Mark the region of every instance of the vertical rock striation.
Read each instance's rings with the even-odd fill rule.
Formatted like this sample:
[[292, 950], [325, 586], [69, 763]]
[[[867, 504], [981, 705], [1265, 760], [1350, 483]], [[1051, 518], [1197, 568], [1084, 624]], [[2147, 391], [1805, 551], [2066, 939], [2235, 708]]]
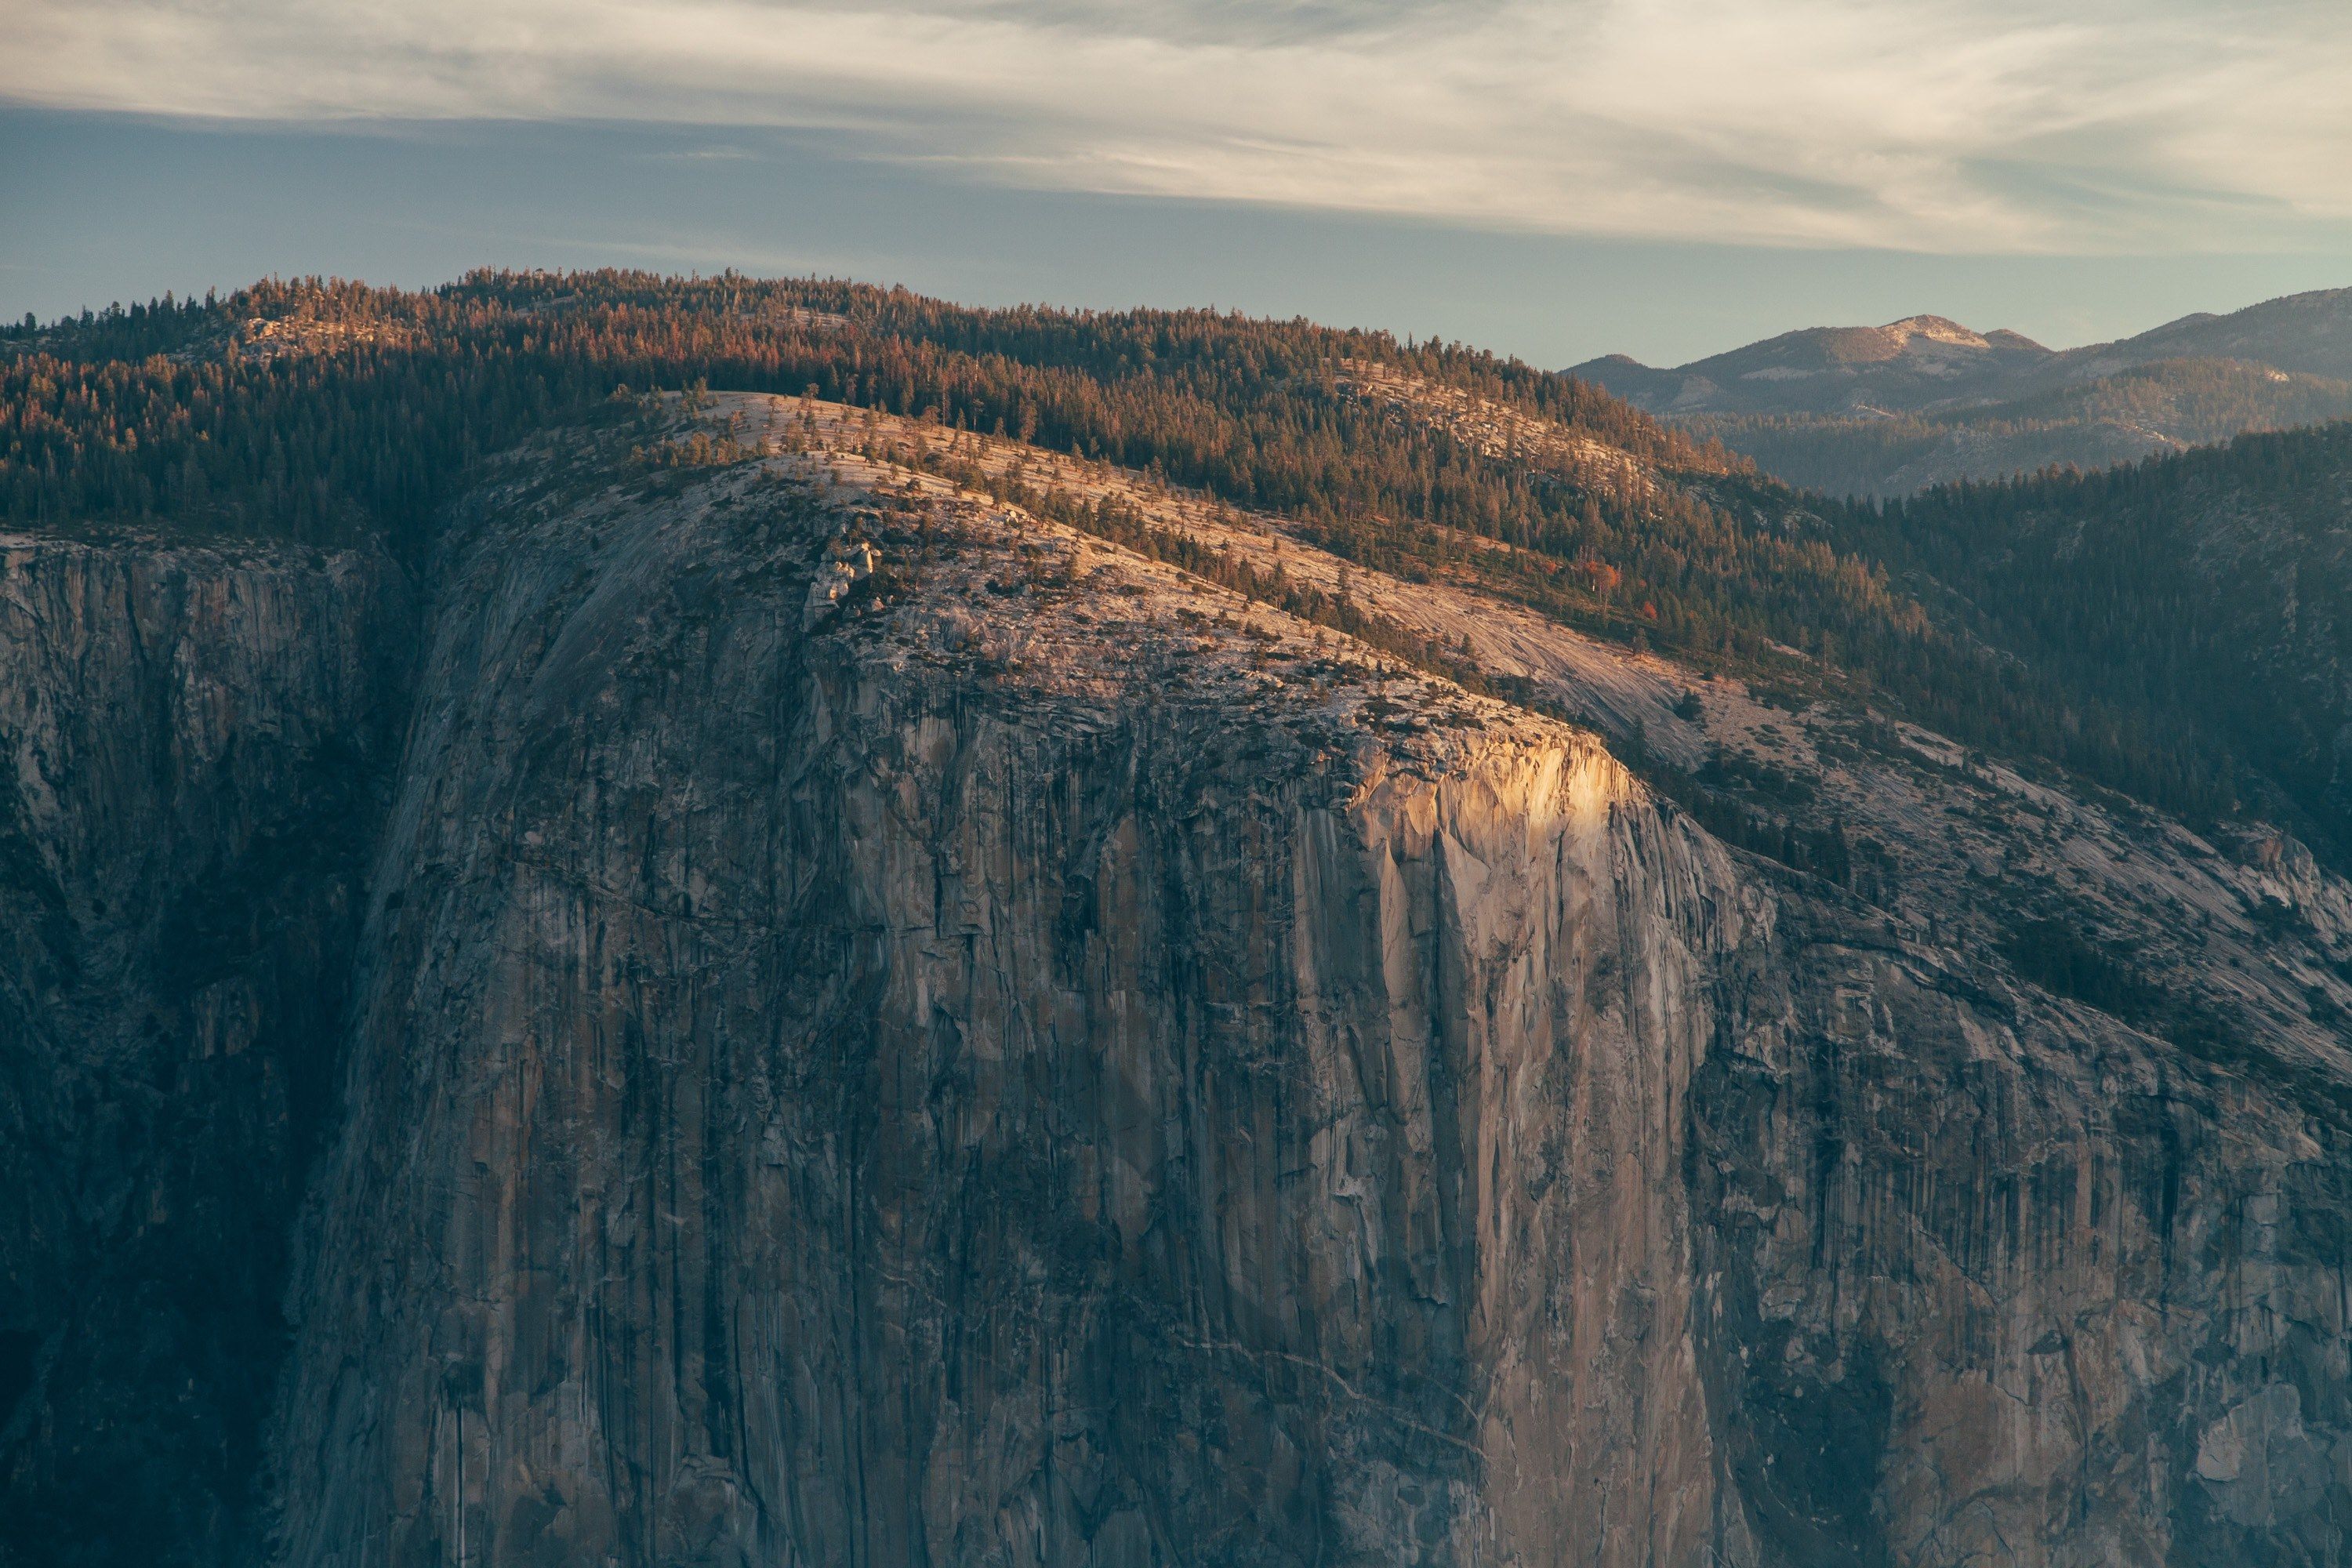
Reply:
[[341, 1008], [373, 796], [398, 711], [403, 592], [388, 566], [362, 556], [0, 539], [0, 1556], [12, 1563], [210, 1562], [237, 1541], [283, 1327], [276, 1307], [304, 1157], [338, 1072]]
[[[306, 1568], [574, 1564], [1339, 1565], [2340, 1564], [2352, 1551], [2352, 1111], [2322, 971], [2348, 890], [2303, 858], [2234, 869], [2178, 829], [2127, 836], [2089, 805], [2036, 841], [2082, 908], [2172, 921], [2162, 973], [2201, 982], [2134, 1027], [2021, 984], [1982, 933], [2000, 854], [1978, 841], [1993, 787], [1864, 758], [1821, 796], [1880, 835], [1951, 837], [1877, 906], [1720, 846], [1633, 782], [1590, 735], [1461, 692], [1179, 571], [839, 451], [630, 481], [487, 489], [457, 515], [415, 643], [394, 574], [369, 561], [133, 543], [14, 546], [0, 563], [0, 1563], [272, 1560]], [[1628, 711], [1671, 711], [1663, 666], [1559, 649], [1446, 584], [1384, 584], [1373, 607], [1479, 651], [1506, 633], [1530, 671], [1615, 681]], [[2264, 956], [2233, 900], [2276, 884], [2306, 945]], [[1338, 581], [1335, 563], [1265, 538], [1296, 581]], [[1241, 532], [1171, 503], [1170, 527]]]
[[[1491, 708], [1478, 728], [1373, 736], [1332, 706], [1244, 700], [1249, 660], [1315, 654], [1295, 626], [1179, 641], [1171, 577], [1046, 531], [1043, 545], [1090, 581], [1085, 601], [1024, 603], [1015, 647], [971, 647], [961, 587], [1040, 547], [984, 519], [890, 611], [803, 628], [834, 512], [793, 502], [649, 510], [483, 535], [459, 566], [425, 665], [354, 1046], [351, 1121], [318, 1205], [283, 1439], [286, 1553], [297, 1563], [1043, 1563], [1698, 1561], [1717, 1528], [1709, 1442], [1690, 1336], [1681, 1091], [1702, 1055], [1706, 964], [1748, 916], [1720, 852], [1656, 813], [1589, 739]], [[1133, 622], [1050, 647], [1050, 626], [1124, 603]], [[1341, 696], [1374, 677], [1352, 654], [1322, 670]]]
[[1732, 1481], [1769, 1563], [2340, 1563], [2352, 1550], [2351, 1154], [2338, 1088], [2149, 1038], [2097, 1014], [1992, 988], [1948, 952], [1865, 938], [1857, 922], [1784, 892], [1778, 949], [1747, 970], [1746, 994], [1692, 1088], [1699, 1270], [1714, 1285], [1701, 1327], [1711, 1411]]

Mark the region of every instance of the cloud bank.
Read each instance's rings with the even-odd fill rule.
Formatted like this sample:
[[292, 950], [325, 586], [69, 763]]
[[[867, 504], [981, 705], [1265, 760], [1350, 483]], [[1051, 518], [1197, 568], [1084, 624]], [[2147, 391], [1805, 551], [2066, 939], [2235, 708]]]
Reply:
[[2294, 249], [2343, 239], [2352, 209], [2352, 9], [2338, 0], [2076, 0], [2063, 10], [2011, 0], [890, 0], [852, 8], [758, 0], [4, 0], [13, 47], [0, 54], [0, 97], [38, 106], [248, 120], [609, 119], [845, 130], [878, 157], [950, 164], [979, 179], [1030, 186], [1352, 209], [1533, 231], [1759, 245], [1880, 247], [1956, 254]]

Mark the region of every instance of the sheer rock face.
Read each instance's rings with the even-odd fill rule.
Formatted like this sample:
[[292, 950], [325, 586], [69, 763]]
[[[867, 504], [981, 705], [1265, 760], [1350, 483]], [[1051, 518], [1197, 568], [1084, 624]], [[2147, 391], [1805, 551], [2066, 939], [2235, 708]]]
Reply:
[[2058, 1010], [1985, 984], [1947, 952], [1857, 941], [1852, 926], [1784, 896], [1771, 963], [1756, 972], [1691, 1089], [1698, 1274], [1714, 1287], [1700, 1318], [1700, 1356], [1728, 1475], [1769, 1563], [2332, 1563], [2352, 1549], [2352, 1414], [2347, 1408], [2346, 1267], [2352, 1251], [2352, 1181], [2344, 1136], [2324, 1096], [2205, 1062], [2081, 1009]]
[[[223, 1432], [275, 1361], [277, 1257], [306, 1121], [286, 1062], [338, 1060], [343, 1103], [293, 1244], [290, 1349], [259, 1458], [274, 1509], [268, 1550], [234, 1548], [225, 1506], [189, 1556], [305, 1564], [1306, 1564], [2336, 1563], [2352, 1549], [2345, 1083], [2316, 1016], [2240, 1044], [2172, 1045], [2014, 983], [1969, 924], [1977, 861], [1898, 843], [1916, 876], [1876, 908], [1723, 848], [1634, 784], [1591, 736], [1387, 668], [1352, 646], [1098, 542], [837, 456], [846, 485], [812, 490], [774, 458], [641, 497], [541, 507], [490, 491], [447, 546], [390, 794], [321, 795], [310, 757], [334, 734], [368, 755], [393, 587], [356, 564], [81, 547], [71, 592], [12, 556], [6, 711], [24, 828], [71, 916], [9, 883], [6, 1019], [47, 1031], [8, 1095], [7, 1310], [39, 1331], [37, 1389], [2, 1435], [16, 1497], [73, 1463], [151, 1461], [181, 1511], [242, 1487], [237, 1453], [174, 1471], [150, 1412], [138, 1455], [62, 1444], [73, 1355], [129, 1357], [72, 1384], [119, 1402], [184, 1361], [202, 1373], [179, 1409]], [[74, 1238], [86, 1213], [134, 1237], [203, 1212], [225, 1302], [174, 1339], [126, 1330], [191, 1258]], [[220, 1039], [233, 1012], [249, 1068], [152, 1122], [153, 1045], [135, 1008], [166, 1008], [166, 1041]], [[227, 887], [254, 939], [194, 980], [161, 956], [184, 888]], [[2108, 858], [2052, 840], [2098, 875], [2218, 900], [2217, 873], [2155, 835]], [[372, 874], [250, 868], [297, 822], [381, 846]], [[1956, 834], [1933, 777], [1887, 775], [1876, 833]], [[2288, 1006], [2227, 921], [2204, 921], [2207, 964], [2242, 977], [2254, 1021]], [[81, 1340], [58, 1327], [69, 1292], [134, 1303]], [[2307, 920], [2344, 905], [2342, 885], [2298, 862]], [[47, 980], [61, 930], [99, 980]], [[1602, 670], [1622, 704], [1655, 668]]]
[[1682, 1090], [1701, 1056], [1706, 963], [1750, 920], [1721, 851], [1658, 815], [1589, 738], [1490, 707], [1469, 727], [1377, 737], [1347, 718], [1373, 677], [1353, 655], [1323, 666], [1320, 705], [1265, 700], [1257, 666], [1317, 655], [1296, 626], [1167, 638], [1175, 575], [1040, 530], [1085, 599], [1024, 598], [997, 654], [955, 647], [960, 584], [1018, 563], [1013, 536], [984, 518], [891, 609], [803, 628], [832, 514], [789, 501], [483, 536], [439, 625], [387, 852], [344, 1140], [320, 1203], [281, 1451], [289, 1555], [307, 1563], [483, 1562], [1081, 1563], [1704, 1560], [1717, 1532], [1711, 1451], [1690, 1331]]
[[283, 1331], [276, 1307], [303, 1156], [332, 1088], [373, 785], [396, 734], [403, 595], [395, 573], [362, 556], [0, 539], [0, 1559], [26, 1562], [164, 1562], [210, 1557], [235, 1538]]

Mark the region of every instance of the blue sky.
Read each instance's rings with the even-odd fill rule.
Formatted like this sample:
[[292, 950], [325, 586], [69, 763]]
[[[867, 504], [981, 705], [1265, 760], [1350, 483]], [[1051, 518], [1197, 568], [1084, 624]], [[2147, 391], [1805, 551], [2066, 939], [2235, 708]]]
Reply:
[[1618, 350], [1668, 363], [1794, 326], [1936, 312], [2067, 344], [2352, 279], [2352, 8], [2332, 0], [2077, 0], [2065, 16], [2003, 0], [1357, 0], [1239, 5], [1234, 0], [889, 0], [838, 10], [780, 0], [401, 0], [362, 7], [332, 0], [5, 0], [17, 46], [0, 58], [0, 310], [16, 317], [310, 270], [425, 284], [481, 263], [815, 272], [893, 281], [975, 302], [1206, 303], [1460, 338], [1549, 364]]

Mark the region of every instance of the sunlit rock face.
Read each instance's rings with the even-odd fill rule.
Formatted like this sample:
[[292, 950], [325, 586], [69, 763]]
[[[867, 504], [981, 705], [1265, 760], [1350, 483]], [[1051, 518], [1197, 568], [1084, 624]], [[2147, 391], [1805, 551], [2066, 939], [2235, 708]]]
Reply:
[[[1690, 1331], [1682, 1091], [1704, 1048], [1706, 966], [1748, 917], [1722, 853], [1656, 812], [1590, 738], [1372, 668], [1275, 618], [1194, 634], [1175, 574], [975, 514], [895, 605], [803, 629], [839, 508], [753, 491], [740, 503], [635, 510], [514, 534], [486, 525], [432, 642], [371, 936], [347, 1129], [315, 1212], [281, 1450], [288, 1554], [312, 1563], [497, 1561], [1174, 1563], [1702, 1558], [1716, 1529], [1712, 1453]], [[982, 636], [971, 607], [1037, 545], [1084, 593], [1028, 591]], [[1376, 686], [1404, 712], [1390, 733], [1360, 721]]]
[[[12, 1497], [58, 1497], [72, 1464], [147, 1467], [193, 1561], [307, 1564], [1304, 1564], [2338, 1563], [2352, 1546], [2345, 1078], [2315, 1012], [2269, 1032], [2171, 1043], [2020, 984], [1973, 928], [1986, 783], [1935, 770], [1822, 773], [1821, 802], [1899, 847], [1911, 877], [1864, 900], [1717, 844], [1580, 731], [1469, 694], [1177, 571], [926, 479], [840, 457], [760, 461], [556, 501], [515, 484], [459, 508], [412, 625], [389, 567], [112, 546], [84, 552], [73, 590], [10, 557], [23, 679], [7, 696], [21, 824], [72, 907], [10, 887], [7, 973], [62, 1091], [10, 1089], [9, 1323], [37, 1331], [31, 1387], [3, 1431]], [[1364, 602], [1530, 674], [1677, 745], [1671, 669], [1580, 646], [1435, 584], [1377, 584]], [[2228, 878], [2282, 879], [2317, 925], [2352, 903], [2307, 859], [2232, 868], [2146, 834], [2109, 858], [2104, 809], [2081, 802], [2056, 849], [2096, 873], [2079, 897], [2213, 900]], [[139, 1105], [155, 1060], [202, 1061], [234, 1011], [252, 1072], [129, 1137], [64, 1106]], [[68, 1300], [146, 1301], [199, 1250], [236, 1289], [178, 1339], [75, 1328]], [[180, 889], [215, 886], [273, 934], [196, 974], [159, 947]], [[58, 1438], [187, 1367], [215, 1460], [116, 1419], [112, 1450]], [[2203, 958], [2243, 985], [2249, 1020], [2293, 1001], [2217, 921]], [[123, 1235], [205, 1214], [171, 1256], [74, 1240], [73, 1203]], [[193, 585], [101, 616], [65, 609], [150, 578]], [[341, 858], [257, 860], [299, 822]], [[79, 1345], [145, 1347], [66, 1379]], [[1283, 559], [1302, 581], [1337, 569], [1295, 543]], [[1748, 720], [1710, 687], [1708, 732]], [[320, 775], [327, 735], [362, 762]]]

